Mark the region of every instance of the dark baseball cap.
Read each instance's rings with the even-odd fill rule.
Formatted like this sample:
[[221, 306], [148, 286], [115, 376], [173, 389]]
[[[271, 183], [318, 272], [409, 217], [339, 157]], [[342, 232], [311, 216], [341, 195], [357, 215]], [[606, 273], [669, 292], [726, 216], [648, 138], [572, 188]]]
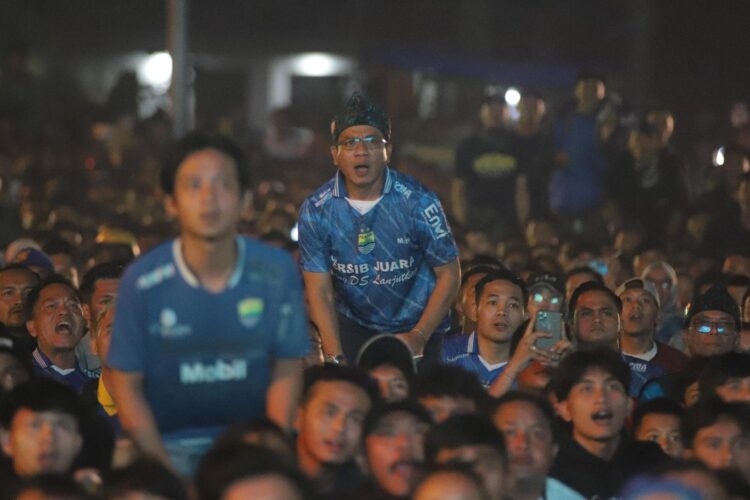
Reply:
[[378, 366], [385, 365], [391, 365], [401, 370], [407, 379], [412, 378], [416, 372], [416, 364], [414, 358], [414, 354], [408, 345], [398, 337], [392, 334], [380, 334], [369, 339], [361, 348], [356, 358], [356, 365], [364, 371], [368, 371]]
[[561, 294], [565, 295], [565, 288], [564, 281], [559, 275], [544, 271], [546, 272], [533, 273], [527, 280], [527, 287], [530, 292], [539, 287], [546, 287]]
[[688, 328], [694, 316], [701, 312], [708, 311], [718, 311], [727, 313], [734, 319], [737, 329], [741, 329], [740, 310], [738, 305], [723, 285], [714, 285], [704, 293], [694, 297], [687, 308], [684, 324], [684, 328]]

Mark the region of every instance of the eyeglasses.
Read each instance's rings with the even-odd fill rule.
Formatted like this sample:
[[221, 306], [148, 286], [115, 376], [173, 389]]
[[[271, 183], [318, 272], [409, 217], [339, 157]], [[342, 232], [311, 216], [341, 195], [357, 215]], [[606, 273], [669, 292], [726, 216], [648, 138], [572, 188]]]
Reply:
[[338, 146], [346, 150], [354, 150], [359, 143], [363, 143], [367, 149], [376, 149], [388, 143], [386, 140], [377, 136], [371, 135], [372, 136], [360, 137], [353, 137], [343, 141], [337, 143], [337, 147]]
[[[541, 293], [533, 293], [532, 300], [536, 303], [541, 303], [545, 301], [545, 296]], [[562, 300], [560, 296], [554, 295], [549, 298], [549, 303], [553, 305], [559, 305]]]
[[695, 330], [695, 331], [702, 334], [710, 334], [715, 329], [716, 333], [720, 335], [727, 335], [735, 333], [736, 331], [735, 325], [729, 322], [715, 322], [704, 320], [692, 320], [691, 325]]

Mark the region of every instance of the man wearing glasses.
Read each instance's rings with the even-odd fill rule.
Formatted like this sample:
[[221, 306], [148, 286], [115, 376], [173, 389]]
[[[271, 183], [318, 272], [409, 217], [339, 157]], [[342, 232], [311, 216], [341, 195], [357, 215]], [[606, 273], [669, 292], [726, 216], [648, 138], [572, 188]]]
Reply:
[[690, 357], [709, 357], [721, 355], [734, 350], [738, 343], [740, 327], [740, 314], [739, 307], [723, 286], [715, 285], [703, 294], [697, 296], [689, 305], [682, 334]]
[[372, 335], [383, 332], [397, 334], [417, 354], [421, 353], [433, 332], [446, 332], [449, 327], [447, 313], [456, 295], [459, 281], [458, 251], [441, 205], [436, 196], [415, 180], [388, 167], [392, 149], [390, 142], [390, 123], [386, 114], [356, 93], [350, 99], [343, 113], [333, 120], [331, 156], [338, 171], [334, 177], [306, 199], [301, 208], [299, 222], [301, 264], [309, 301], [310, 317], [319, 327], [324, 352], [328, 362], [353, 361], [361, 345]]

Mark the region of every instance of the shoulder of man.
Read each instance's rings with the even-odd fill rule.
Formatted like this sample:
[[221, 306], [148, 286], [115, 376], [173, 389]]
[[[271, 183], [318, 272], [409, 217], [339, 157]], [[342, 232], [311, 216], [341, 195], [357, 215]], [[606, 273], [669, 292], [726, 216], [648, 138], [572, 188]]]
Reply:
[[174, 258], [173, 247], [175, 239], [171, 239], [150, 250], [145, 254], [139, 257], [128, 265], [124, 271], [122, 281], [125, 283], [134, 283], [138, 289], [148, 289], [176, 275], [177, 271]]
[[336, 181], [336, 177], [335, 176], [329, 180], [305, 198], [302, 204], [300, 211], [301, 213], [307, 210], [311, 210], [318, 209], [326, 204], [331, 198], [332, 200]]

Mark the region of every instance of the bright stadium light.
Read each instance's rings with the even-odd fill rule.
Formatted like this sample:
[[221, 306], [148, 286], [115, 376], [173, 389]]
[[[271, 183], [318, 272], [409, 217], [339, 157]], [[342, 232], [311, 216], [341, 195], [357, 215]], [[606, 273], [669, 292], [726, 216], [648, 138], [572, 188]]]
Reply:
[[169, 53], [165, 52], [156, 52], [146, 57], [138, 69], [138, 75], [140, 80], [143, 84], [157, 88], [168, 88], [170, 84], [172, 75], [172, 59]]
[[507, 89], [504, 95], [505, 102], [509, 105], [515, 107], [520, 102], [521, 96], [520, 92], [515, 88], [511, 87]]
[[725, 162], [725, 150], [723, 146], [721, 146], [714, 151], [712, 161], [713, 159], [713, 165], [717, 167], [723, 166]]

